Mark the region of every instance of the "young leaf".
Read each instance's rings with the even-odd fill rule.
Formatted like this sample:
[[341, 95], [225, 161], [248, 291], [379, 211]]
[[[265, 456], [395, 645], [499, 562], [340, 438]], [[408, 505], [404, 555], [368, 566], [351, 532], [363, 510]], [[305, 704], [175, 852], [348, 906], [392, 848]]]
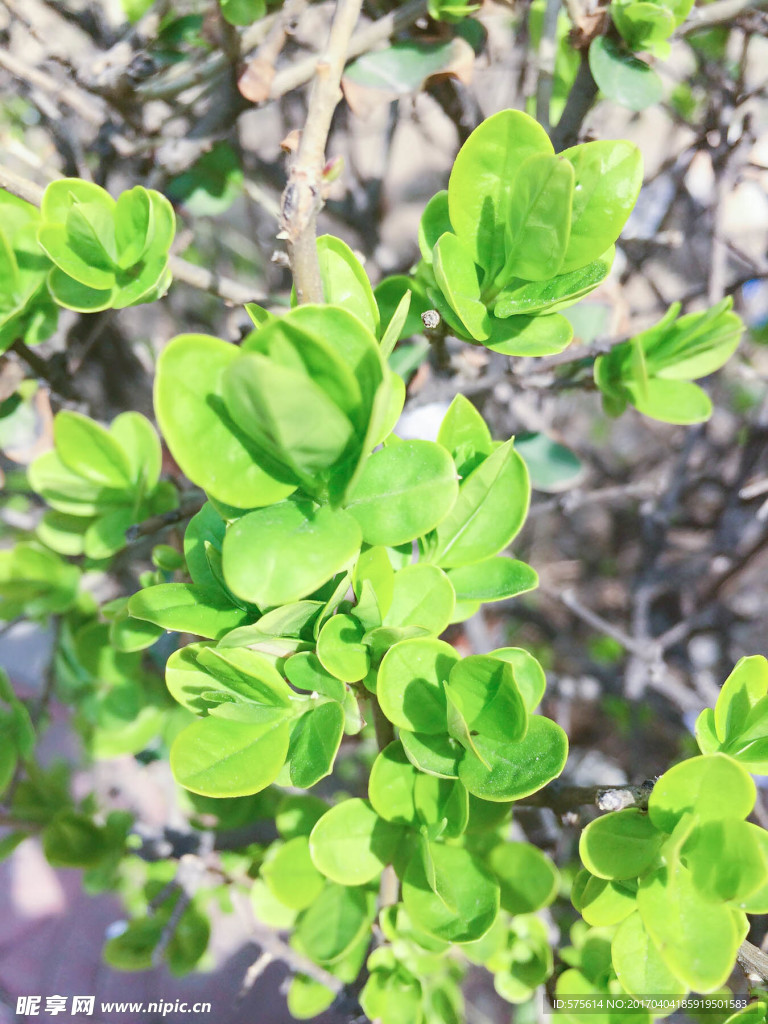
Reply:
[[477, 267], [474, 262], [470, 253], [455, 234], [449, 232], [441, 236], [434, 248], [433, 255], [433, 270], [436, 281], [445, 299], [471, 337], [480, 340], [487, 339], [490, 331], [490, 320], [486, 307], [481, 298], [481, 290]]
[[743, 819], [750, 813], [754, 805], [756, 791], [754, 782], [744, 769], [725, 755], [716, 753], [711, 755], [692, 758], [671, 768], [656, 783], [649, 799], [648, 816], [657, 828], [670, 834], [687, 811], [694, 811], [701, 821], [726, 817]]
[[571, 209], [574, 197], [574, 170], [569, 161], [558, 156], [536, 154], [527, 158], [519, 167], [512, 184], [506, 228], [505, 263], [498, 280], [503, 284], [512, 277], [538, 281], [550, 279], [559, 273], [568, 246], [571, 227]]
[[487, 118], [471, 135], [459, 151], [451, 173], [448, 190], [450, 219], [453, 229], [469, 251], [474, 261], [486, 270], [488, 279], [492, 279], [505, 264], [505, 228], [509, 215], [515, 173], [524, 160], [535, 154], [552, 155], [553, 148], [545, 131], [533, 119], [518, 111], [506, 110]]
[[377, 694], [382, 710], [389, 720], [398, 727], [418, 733], [433, 734], [446, 732], [446, 705], [444, 687], [453, 666], [459, 659], [454, 649], [443, 641], [417, 638], [404, 641], [391, 648], [382, 661], [377, 684]]
[[346, 886], [353, 885], [362, 885], [378, 877], [386, 864], [390, 862], [395, 849], [402, 836], [402, 829], [380, 818], [366, 801], [356, 798], [344, 801], [328, 811], [315, 825], [310, 836], [310, 851], [314, 865], [327, 877]]
[[201, 718], [188, 726], [176, 737], [170, 752], [171, 769], [178, 783], [193, 792], [212, 797], [232, 797], [249, 795], [263, 790], [275, 780], [283, 766], [289, 747], [290, 717], [276, 708], [271, 716], [260, 722], [228, 720], [214, 717]]
[[325, 879], [315, 868], [310, 856], [308, 838], [304, 836], [298, 836], [277, 847], [275, 854], [264, 861], [260, 871], [261, 876], [277, 899], [286, 906], [295, 910], [302, 910], [310, 906], [319, 896], [325, 885]]
[[436, 548], [430, 559], [446, 568], [454, 568], [483, 560], [495, 554], [507, 545], [520, 529], [527, 513], [530, 496], [530, 486], [524, 462], [514, 450], [512, 439], [495, 451], [462, 482], [457, 500], [448, 515], [438, 523]]
[[585, 866], [594, 876], [615, 880], [631, 879], [643, 874], [655, 864], [665, 837], [645, 813], [635, 808], [627, 809], [607, 814], [592, 821], [582, 832], [579, 848], [581, 859]]
[[402, 890], [403, 902], [411, 918], [418, 927], [441, 939], [452, 942], [466, 942], [479, 939], [493, 924], [499, 909], [499, 889], [494, 879], [472, 854], [460, 847], [423, 843], [424, 851], [418, 851], [412, 856], [403, 879]]
[[372, 545], [396, 546], [410, 541], [434, 528], [446, 515], [454, 503], [458, 489], [455, 468], [451, 459], [441, 447], [430, 441], [406, 441], [373, 453], [365, 463], [359, 478], [349, 493], [345, 507], [358, 523], [365, 541]]
[[321, 779], [331, 773], [343, 734], [345, 717], [341, 705], [335, 701], [329, 701], [313, 708], [300, 717], [292, 732], [288, 756], [290, 764], [290, 777], [293, 785], [302, 788], [309, 788]]
[[355, 519], [346, 512], [325, 507], [315, 507], [310, 502], [281, 502], [281, 503], [249, 513], [229, 527], [222, 549], [224, 574], [228, 585], [234, 594], [263, 608], [300, 600], [319, 587], [350, 562], [359, 550], [361, 542], [360, 531]]
[[380, 324], [378, 307], [365, 270], [350, 248], [340, 239], [330, 235], [323, 235], [317, 238], [318, 259], [325, 300], [328, 304], [345, 308], [358, 317], [373, 335], [378, 336]]
[[[528, 730], [524, 738], [515, 742], [506, 743], [479, 737], [474, 738], [483, 761], [467, 750], [459, 765], [459, 777], [470, 793], [485, 800], [504, 801], [519, 799], [539, 790], [562, 772], [567, 758], [568, 744], [566, 735], [557, 724], [536, 714], [529, 718]], [[492, 766], [489, 770], [484, 761]]]
[[392, 599], [382, 624], [387, 627], [421, 626], [437, 636], [447, 627], [454, 609], [455, 595], [448, 576], [435, 566], [419, 563], [402, 568], [394, 575]]
[[589, 50], [589, 67], [600, 90], [609, 98], [632, 110], [642, 110], [660, 100], [663, 92], [662, 82], [657, 73], [643, 61], [622, 50], [614, 39], [606, 36], [599, 36], [592, 41]]
[[370, 667], [370, 661], [367, 649], [363, 643], [364, 628], [354, 616], [343, 614], [338, 614], [331, 617], [320, 630], [317, 641], [317, 657], [328, 673], [345, 682], [355, 682], [363, 679], [367, 674]]
[[280, 501], [295, 489], [295, 484], [279, 480], [256, 464], [249, 439], [227, 414], [221, 396], [221, 382], [226, 369], [242, 356], [239, 349], [218, 339], [201, 335], [181, 335], [173, 340], [159, 356], [155, 386], [155, 409], [162, 432], [174, 457], [185, 474], [212, 497], [238, 508], [251, 508]]

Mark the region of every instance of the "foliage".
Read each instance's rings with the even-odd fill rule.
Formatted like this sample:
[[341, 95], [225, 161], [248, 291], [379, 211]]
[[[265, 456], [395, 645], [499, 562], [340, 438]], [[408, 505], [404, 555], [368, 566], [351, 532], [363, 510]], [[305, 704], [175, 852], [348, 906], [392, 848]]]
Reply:
[[[116, 890], [131, 919], [104, 947], [105, 962], [124, 971], [148, 970], [162, 958], [175, 975], [195, 969], [209, 945], [211, 907], [227, 908], [233, 887], [248, 892], [256, 919], [289, 935], [288, 949], [318, 970], [295, 970], [287, 1000], [294, 1018], [309, 1019], [333, 1004], [338, 984], [355, 990], [365, 1015], [384, 1024], [452, 1024], [465, 1019], [461, 983], [471, 964], [487, 968], [499, 996], [511, 1004], [527, 1004], [542, 985], [559, 995], [708, 993], [725, 987], [752, 915], [768, 913], [768, 838], [751, 816], [757, 791], [750, 774], [768, 774], [768, 662], [759, 656], [742, 659], [695, 726], [700, 752], [659, 776], [647, 803], [595, 817], [580, 834], [581, 869], [572, 881], [520, 828], [515, 805], [548, 800], [569, 755], [566, 731], [540, 710], [547, 684], [540, 659], [519, 645], [463, 656], [443, 635], [491, 602], [512, 601], [538, 587], [537, 570], [508, 552], [528, 517], [532, 485], [555, 492], [582, 478], [583, 463], [569, 448], [542, 433], [495, 439], [481, 412], [462, 394], [452, 399], [434, 441], [397, 435], [409, 377], [427, 345], [397, 346], [423, 329], [440, 345], [449, 336], [503, 356], [559, 356], [574, 341], [573, 323], [561, 313], [600, 286], [612, 269], [614, 246], [637, 200], [643, 173], [639, 149], [624, 140], [595, 140], [556, 151], [546, 130], [527, 114], [507, 109], [480, 123], [460, 148], [447, 185], [422, 211], [417, 266], [372, 286], [363, 263], [347, 244], [331, 234], [314, 239], [323, 302], [245, 305], [253, 325], [238, 345], [204, 333], [181, 333], [164, 346], [156, 365], [154, 404], [161, 436], [139, 412], [121, 412], [108, 427], [72, 408], [58, 409], [50, 449], [32, 461], [20, 491], [45, 506], [34, 530], [0, 553], [0, 620], [54, 623], [56, 645], [48, 687], [68, 705], [88, 757], [167, 758], [195, 839], [269, 821], [269, 839], [220, 853], [222, 876], [186, 893], [170, 859], [152, 860], [129, 813], [102, 810], [93, 794], [77, 798], [66, 766], [41, 767], [35, 753], [39, 722], [0, 673], [0, 785], [12, 830], [0, 842], [2, 856], [36, 833], [52, 866], [82, 868], [88, 891]], [[153, 302], [168, 291], [176, 215], [165, 194], [137, 185], [115, 198], [93, 182], [67, 177], [47, 185], [40, 208], [0, 192], [0, 348], [42, 341], [55, 330], [59, 308], [89, 314]], [[707, 310], [684, 313], [676, 302], [655, 326], [610, 345], [573, 347], [575, 370], [591, 374], [611, 417], [628, 409], [672, 425], [704, 422], [713, 413], [709, 396], [694, 382], [723, 367], [739, 343], [743, 326], [728, 297]], [[601, 91], [637, 110], [658, 96], [657, 76], [633, 51], [667, 55], [667, 40], [691, 8], [637, 0], [613, 0], [609, 12], [616, 32], [592, 39], [587, 63]], [[457, 27], [478, 5], [429, 0], [439, 39], [399, 42], [355, 60], [345, 85], [406, 94], [449, 69]], [[235, 148], [219, 142], [165, 185], [187, 215], [214, 216], [236, 201], [246, 180]], [[179, 544], [156, 544], [138, 585], [98, 602], [92, 572], [122, 572], [149, 520], [184, 524]], [[567, 106], [579, 62], [561, 18], [555, 29], [554, 88], [546, 103], [550, 116]], [[166, 20], [156, 42], [171, 64], [202, 27], [194, 18], [184, 26]], [[233, 30], [264, 18], [264, 0], [219, 0], [220, 15]], [[572, 923], [568, 891], [578, 920], [556, 970], [548, 908], [556, 904], [558, 926]], [[534, 47], [544, 43], [546, 12], [537, 2], [529, 15]], [[163, 477], [163, 441], [191, 490]], [[612, 1021], [657, 1019], [652, 1007], [644, 1014], [615, 1013]], [[137, 21], [149, 7], [131, 0], [125, 14]]]

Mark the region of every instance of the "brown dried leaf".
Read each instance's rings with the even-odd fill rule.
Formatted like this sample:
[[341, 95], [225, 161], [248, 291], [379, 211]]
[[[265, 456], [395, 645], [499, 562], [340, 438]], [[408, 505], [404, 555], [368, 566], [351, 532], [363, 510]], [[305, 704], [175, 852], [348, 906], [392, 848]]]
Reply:
[[249, 62], [244, 71], [238, 79], [238, 88], [242, 96], [247, 100], [255, 104], [262, 103], [269, 99], [272, 83], [275, 76], [275, 68], [273, 63], [266, 59], [257, 57]]

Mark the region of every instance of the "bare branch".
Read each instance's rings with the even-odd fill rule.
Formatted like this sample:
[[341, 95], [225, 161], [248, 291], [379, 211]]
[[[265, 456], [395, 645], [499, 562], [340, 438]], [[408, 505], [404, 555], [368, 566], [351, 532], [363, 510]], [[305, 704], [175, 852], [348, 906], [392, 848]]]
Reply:
[[[411, 0], [356, 32], [350, 40], [346, 56], [350, 60], [368, 51], [410, 25], [427, 12], [427, 0]], [[270, 99], [278, 98], [311, 80], [317, 68], [317, 55], [313, 55], [277, 73], [273, 82], [270, 94]]]
[[363, 0], [338, 0], [325, 57], [318, 61], [309, 100], [306, 121], [296, 156], [291, 165], [288, 182], [282, 196], [282, 228], [286, 240], [299, 303], [323, 301], [323, 293], [316, 247], [316, 219], [322, 204], [322, 178], [325, 159], [325, 148], [333, 114], [341, 96], [340, 82], [352, 33], [360, 13]]
[[752, 10], [758, 10], [768, 8], [768, 0], [716, 0], [712, 3], [694, 7], [685, 24], [679, 29], [677, 34], [685, 36], [701, 29], [729, 22], [743, 13]]

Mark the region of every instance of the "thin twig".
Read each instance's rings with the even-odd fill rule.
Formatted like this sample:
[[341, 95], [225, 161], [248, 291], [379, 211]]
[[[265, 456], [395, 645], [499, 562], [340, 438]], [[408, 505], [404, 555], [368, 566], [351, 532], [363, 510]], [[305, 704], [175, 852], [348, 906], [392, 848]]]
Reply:
[[592, 107], [597, 96], [598, 89], [591, 72], [586, 51], [581, 53], [581, 62], [575, 79], [570, 91], [561, 117], [551, 134], [551, 138], [554, 148], [558, 152], [576, 143], [584, 120]]
[[628, 651], [648, 662], [656, 664], [660, 661], [662, 649], [657, 643], [650, 643], [639, 644], [625, 631], [607, 620], [581, 603], [572, 590], [567, 589], [559, 590], [546, 586], [540, 585], [539, 590], [548, 597], [559, 601], [574, 614], [584, 622], [608, 636], [612, 637]]
[[325, 56], [318, 61], [309, 100], [306, 120], [296, 156], [291, 165], [288, 181], [282, 197], [282, 234], [287, 239], [288, 251], [299, 303], [322, 302], [323, 292], [316, 246], [316, 220], [323, 201], [322, 192], [326, 144], [334, 111], [341, 97], [340, 82], [352, 34], [362, 6], [362, 0], [338, 0]]
[[126, 532], [126, 539], [130, 544], [144, 537], [151, 536], [168, 527], [187, 520], [199, 512], [205, 502], [205, 497], [196, 499], [167, 512], [158, 514], [128, 528]]
[[702, 29], [729, 22], [743, 13], [752, 10], [759, 10], [768, 7], [768, 0], [716, 0], [709, 4], [694, 7], [685, 24], [680, 27], [677, 34], [685, 36]]
[[261, 949], [284, 963], [295, 973], [302, 974], [325, 986], [338, 995], [342, 992], [345, 986], [341, 980], [328, 972], [301, 953], [291, 947], [272, 931], [268, 927], [256, 924], [254, 941]]
[[[412, 0], [359, 30], [352, 37], [346, 51], [347, 60], [351, 60], [367, 52], [409, 26], [427, 12], [427, 0]], [[270, 93], [270, 99], [276, 99], [310, 81], [315, 73], [318, 59], [316, 54], [276, 73]]]

